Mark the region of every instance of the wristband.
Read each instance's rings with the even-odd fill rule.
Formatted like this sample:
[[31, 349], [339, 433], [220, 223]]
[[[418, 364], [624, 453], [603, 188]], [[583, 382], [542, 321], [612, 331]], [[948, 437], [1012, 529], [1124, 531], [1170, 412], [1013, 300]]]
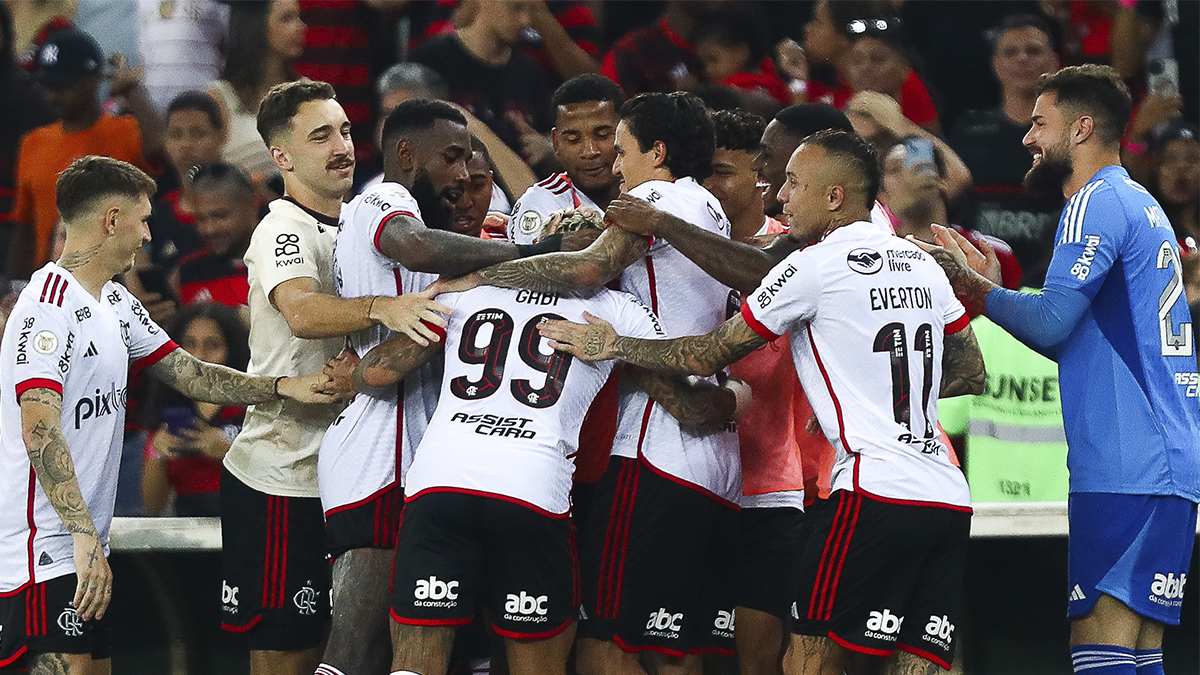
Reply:
[[562, 248], [562, 234], [555, 234], [542, 238], [538, 243], [525, 245], [517, 244], [518, 257], [523, 258], [547, 253], [560, 252]]
[[274, 384], [273, 388], [275, 397], [283, 400], [284, 397], [279, 390], [279, 384], [287, 376], [279, 376], [274, 380]]

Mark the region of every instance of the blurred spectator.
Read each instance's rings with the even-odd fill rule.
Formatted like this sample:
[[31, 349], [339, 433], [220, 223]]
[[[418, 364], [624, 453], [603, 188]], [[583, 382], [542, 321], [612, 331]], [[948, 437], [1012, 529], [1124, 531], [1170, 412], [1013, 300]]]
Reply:
[[1135, 3], [1122, 2], [1114, 20], [1109, 45], [1112, 65], [1126, 80], [1145, 81], [1146, 94], [1169, 98], [1179, 94], [1182, 99], [1182, 115], [1193, 124], [1200, 122], [1200, 30], [1200, 3], [1187, 0], [1140, 0]]
[[755, 166], [766, 121], [758, 115], [742, 111], [720, 111], [713, 115], [717, 143], [713, 158], [711, 175], [703, 181], [703, 186], [718, 199], [731, 224], [730, 239], [750, 243], [757, 237], [786, 231], [787, 226], [772, 217], [764, 215], [764, 200]]
[[221, 62], [221, 49], [228, 27], [230, 7], [215, 0], [176, 0], [169, 2], [158, 0], [139, 0], [138, 15], [139, 43], [145, 75], [145, 85], [151, 100], [160, 111], [164, 111], [175, 98], [185, 92], [205, 89], [220, 76]]
[[553, 174], [522, 193], [512, 209], [513, 218], [509, 220], [508, 238], [519, 245], [532, 243], [553, 213], [583, 206], [603, 212], [620, 191], [620, 179], [612, 172], [617, 153], [614, 147], [616, 128], [620, 120], [618, 112], [625, 99], [619, 87], [609, 79], [593, 74], [585, 74], [568, 80], [555, 91], [551, 101], [555, 114], [555, 126], [552, 133], [554, 154], [565, 171]]
[[430, 68], [418, 63], [407, 62], [393, 65], [380, 75], [376, 83], [378, 122], [376, 126], [375, 141], [377, 147], [382, 146], [382, 135], [383, 123], [393, 110], [403, 102], [414, 99], [443, 100], [448, 97], [448, 88], [444, 79]]
[[886, 94], [898, 102], [906, 118], [926, 130], [941, 135], [941, 129], [937, 113], [932, 100], [917, 76], [912, 66], [913, 55], [906, 43], [898, 23], [894, 20], [870, 19], [851, 21], [852, 43], [847, 59], [847, 82], [853, 92], [872, 91]]
[[44, 40], [43, 30], [51, 23], [56, 23], [55, 29], [60, 29], [66, 25], [72, 25], [68, 19], [75, 14], [80, 0], [45, 0], [37, 2], [30, 2], [23, 0], [5, 0], [13, 16], [14, 28], [14, 52], [22, 63], [32, 63], [39, 36]]
[[472, 10], [472, 22], [451, 34], [438, 36], [427, 41], [412, 54], [412, 60], [430, 67], [444, 78], [449, 88], [449, 100], [460, 105], [490, 128], [508, 147], [520, 151], [530, 165], [535, 167], [550, 157], [549, 144], [542, 135], [550, 129], [551, 123], [545, 105], [549, 92], [544, 72], [532, 59], [516, 48], [521, 33], [530, 26], [531, 0], [515, 0], [511, 2], [488, 2], [481, 0], [470, 0], [463, 7]]
[[776, 71], [774, 63], [769, 56], [770, 46], [765, 33], [765, 19], [753, 6], [732, 4], [720, 8], [705, 18], [697, 32], [695, 42], [696, 52], [703, 63], [707, 80], [714, 84], [739, 90], [748, 97], [767, 100], [765, 107], [772, 108], [771, 112], [777, 112], [779, 107], [790, 103], [791, 99], [787, 86]]
[[248, 272], [243, 260], [251, 235], [259, 220], [259, 204], [250, 182], [236, 167], [226, 163], [202, 164], [193, 168], [189, 178], [191, 199], [196, 221], [196, 229], [205, 247], [181, 257], [178, 264], [180, 299], [183, 305], [212, 302], [235, 307], [248, 305]]
[[[183, 517], [219, 517], [219, 479], [222, 459], [241, 428], [245, 410], [240, 407], [194, 402], [154, 379], [144, 399], [144, 426], [151, 430], [145, 444], [141, 490], [148, 514], [161, 516], [171, 497], [175, 493], [175, 515]], [[249, 360], [248, 330], [235, 310], [220, 305], [200, 303], [182, 310], [166, 328], [182, 348], [201, 360], [245, 371]]]
[[[71, 19], [78, 29], [92, 36], [98, 43], [103, 53], [111, 55], [121, 54], [130, 66], [139, 67], [142, 62], [139, 38], [138, 4], [140, 0], [85, 0], [79, 3], [75, 13]], [[100, 91], [100, 100], [107, 100], [111, 95], [108, 81], [102, 81]]]
[[691, 43], [704, 19], [722, 3], [709, 0], [670, 0], [656, 23], [634, 30], [617, 41], [603, 59], [601, 73], [619, 84], [628, 97], [647, 92], [671, 92], [688, 88], [699, 83], [704, 73], [704, 66]]
[[247, 0], [231, 4], [229, 32], [222, 75], [208, 90], [221, 108], [228, 132], [222, 158], [245, 172], [259, 186], [278, 174], [278, 170], [256, 127], [256, 119], [259, 103], [273, 85], [297, 79], [291, 65], [303, 54], [306, 26], [300, 18], [297, 0]]
[[225, 137], [222, 117], [215, 101], [206, 94], [198, 91], [180, 93], [168, 107], [164, 145], [175, 184], [179, 186], [162, 194], [154, 200], [148, 225], [153, 239], [147, 244], [150, 263], [163, 270], [174, 270], [180, 257], [188, 255], [204, 246], [197, 229], [190, 183], [186, 178], [193, 167], [218, 161]]
[[[0, 250], [7, 252], [14, 230], [13, 212], [16, 181], [15, 173], [20, 141], [28, 133], [38, 127], [52, 123], [57, 118], [31, 76], [18, 65], [14, 51], [13, 19], [7, 4], [0, 3]], [[8, 255], [0, 255], [0, 274], [7, 273]]]
[[[985, 238], [995, 250], [1001, 264], [1003, 285], [1007, 288], [1019, 289], [1021, 281], [1021, 268], [1010, 247], [1002, 240], [965, 229], [950, 221], [945, 192], [947, 188], [945, 158], [930, 138], [911, 137], [900, 139], [881, 155], [882, 174], [878, 199], [884, 206], [897, 236], [905, 237], [909, 235], [929, 243], [934, 241], [930, 224], [937, 224], [954, 228], [975, 244]], [[977, 315], [983, 308], [968, 307], [969, 311]]]
[[1196, 126], [1180, 120], [1174, 120], [1166, 125], [1150, 144], [1151, 174], [1148, 186], [1162, 207], [1172, 225], [1185, 255], [1195, 254], [1200, 244], [1200, 136]]
[[1024, 286], [1040, 287], [1052, 248], [1050, 239], [1056, 229], [1062, 201], [1056, 197], [1035, 197], [1027, 194], [1021, 182], [1031, 166], [1031, 156], [1021, 141], [1028, 131], [1037, 91], [1037, 80], [1044, 73], [1054, 72], [1059, 66], [1050, 26], [1037, 15], [1024, 14], [1005, 17], [997, 32], [993, 46], [992, 69], [1001, 86], [1002, 95], [999, 107], [967, 111], [951, 131], [948, 140], [970, 169], [974, 182], [970, 215], [965, 222], [970, 228], [1006, 241], [1013, 248], [1024, 272]]
[[142, 135], [137, 121], [131, 117], [117, 117], [105, 112], [97, 97], [104, 61], [102, 53], [93, 39], [76, 29], [66, 29], [51, 34], [37, 53], [36, 79], [43, 84], [47, 100], [62, 121], [33, 130], [22, 140], [17, 169], [17, 189], [13, 218], [18, 224], [10, 251], [10, 269], [14, 276], [25, 277], [46, 262], [51, 231], [58, 218], [55, 196], [56, 176], [75, 159], [87, 155], [104, 155], [130, 162], [145, 170], [150, 170], [142, 152]]

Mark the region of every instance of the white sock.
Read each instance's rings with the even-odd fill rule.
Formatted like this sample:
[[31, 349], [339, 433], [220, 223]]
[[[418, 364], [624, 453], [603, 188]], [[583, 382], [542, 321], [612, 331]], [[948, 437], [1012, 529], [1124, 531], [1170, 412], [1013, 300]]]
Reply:
[[322, 662], [316, 669], [314, 675], [345, 675], [342, 671], [332, 666]]

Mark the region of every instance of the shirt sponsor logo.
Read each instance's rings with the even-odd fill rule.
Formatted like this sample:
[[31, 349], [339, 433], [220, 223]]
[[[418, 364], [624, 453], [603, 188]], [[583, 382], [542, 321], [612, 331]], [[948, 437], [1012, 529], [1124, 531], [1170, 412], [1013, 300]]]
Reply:
[[547, 595], [534, 596], [520, 590], [519, 594], [507, 594], [504, 610], [504, 619], [512, 621], [541, 623], [548, 621], [546, 605], [549, 599]]
[[43, 551], [40, 555], [38, 563], [39, 566], [45, 566], [49, 565], [53, 563], [53, 559], [47, 552]]
[[1177, 385], [1186, 387], [1185, 396], [1187, 397], [1194, 398], [1198, 396], [1198, 385], [1200, 385], [1200, 374], [1195, 372], [1185, 373], [1176, 372], [1174, 376]]
[[417, 580], [414, 589], [414, 606], [421, 607], [440, 607], [447, 608], [457, 606], [459, 582], [455, 580], [441, 581], [436, 576], [432, 576], [428, 579]]
[[684, 613], [672, 613], [661, 607], [656, 611], [650, 613], [644, 634], [648, 636], [679, 639]]
[[131, 308], [139, 323], [146, 329], [147, 333], [153, 335], [160, 331], [155, 327], [148, 314], [140, 302], [135, 298], [131, 298]]
[[870, 638], [892, 642], [900, 631], [905, 617], [892, 614], [887, 607], [881, 611], [870, 611], [864, 635]]
[[910, 260], [924, 260], [924, 254], [919, 251], [903, 250], [887, 250], [887, 256], [888, 270], [893, 271], [907, 272], [912, 271]]
[[298, 255], [300, 251], [299, 243], [300, 239], [299, 235], [291, 233], [280, 233], [276, 239], [276, 243], [280, 245], [275, 248], [275, 256], [278, 258]]
[[239, 586], [229, 586], [226, 580], [222, 580], [222, 602], [224, 611], [236, 613], [239, 606], [238, 596], [239, 590]]
[[58, 363], [59, 372], [65, 375], [70, 370], [70, 362], [73, 354], [74, 340], [74, 333], [69, 331], [66, 344]]
[[869, 275], [874, 274], [881, 270], [883, 266], [883, 260], [881, 254], [874, 250], [869, 248], [855, 248], [847, 254], [847, 263], [850, 269], [855, 272], [860, 274]]
[[33, 345], [36, 352], [43, 355], [48, 355], [57, 351], [59, 340], [56, 334], [49, 330], [43, 330], [34, 335]]
[[712, 635], [723, 638], [733, 639], [735, 636], [735, 611], [731, 610], [727, 611], [719, 610], [713, 625]]
[[[481, 435], [526, 439], [533, 439], [537, 433], [524, 427], [533, 419], [520, 417], [506, 417], [489, 414], [477, 414], [469, 415], [462, 413], [455, 413], [451, 418], [451, 422], [458, 422], [475, 426], [474, 432]], [[473, 395], [473, 387], [469, 387], [467, 391], [468, 395]]]
[[28, 355], [26, 350], [28, 345], [30, 332], [35, 322], [34, 317], [29, 317], [24, 320], [21, 331], [17, 339], [16, 356], [15, 361], [16, 365], [28, 364]]
[[67, 606], [60, 614], [56, 623], [66, 636], [71, 637], [80, 637], [83, 633], [84, 622], [77, 614], [73, 607]]
[[760, 308], [766, 308], [780, 291], [787, 281], [795, 275], [797, 271], [794, 265], [790, 265], [773, 281], [763, 286], [763, 290], [757, 295], [756, 300]]
[[663, 198], [662, 194], [656, 190], [652, 190], [650, 194], [647, 196], [646, 201], [651, 204]]
[[1074, 276], [1080, 281], [1085, 281], [1088, 277], [1090, 273], [1090, 267], [1094, 260], [1098, 245], [1102, 239], [1096, 235], [1086, 235], [1084, 238], [1084, 250], [1077, 259], [1070, 270], [1070, 274]]
[[929, 621], [925, 627], [925, 634], [921, 638], [938, 646], [945, 650], [951, 650], [952, 637], [955, 627], [945, 615], [941, 616], [931, 615]]
[[81, 421], [102, 417], [116, 413], [124, 409], [126, 400], [126, 388], [117, 389], [114, 384], [110, 384], [110, 391], [103, 393], [97, 388], [93, 397], [81, 397], [74, 408], [75, 424], [75, 430], [80, 429]]
[[377, 193], [369, 193], [364, 198], [363, 203], [370, 206], [374, 206], [384, 212], [388, 211], [393, 207], [390, 203], [383, 200], [383, 198]]
[[909, 309], [927, 309], [933, 306], [931, 291], [928, 287], [882, 287], [869, 289], [871, 311], [876, 311]]
[[81, 322], [91, 317], [90, 308], [86, 306], [79, 309], [75, 310], [75, 316], [77, 321]]
[[1151, 602], [1168, 607], [1177, 607], [1181, 606], [1184, 595], [1187, 574], [1181, 574], [1177, 579], [1173, 573], [1165, 574], [1155, 574], [1150, 590], [1151, 594], [1148, 598]]

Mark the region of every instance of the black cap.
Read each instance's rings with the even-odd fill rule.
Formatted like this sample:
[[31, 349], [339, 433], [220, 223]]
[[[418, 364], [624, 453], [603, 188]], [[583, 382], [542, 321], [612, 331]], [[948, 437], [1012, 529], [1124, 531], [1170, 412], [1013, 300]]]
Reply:
[[1154, 130], [1150, 145], [1151, 152], [1157, 154], [1163, 151], [1166, 145], [1173, 141], [1182, 139], [1200, 143], [1200, 130], [1194, 125], [1180, 118], [1176, 118], [1164, 124], [1158, 125]]
[[68, 86], [83, 78], [100, 73], [103, 67], [103, 52], [92, 37], [81, 31], [71, 28], [51, 33], [39, 49], [35, 58], [35, 74], [38, 80], [49, 86]]

